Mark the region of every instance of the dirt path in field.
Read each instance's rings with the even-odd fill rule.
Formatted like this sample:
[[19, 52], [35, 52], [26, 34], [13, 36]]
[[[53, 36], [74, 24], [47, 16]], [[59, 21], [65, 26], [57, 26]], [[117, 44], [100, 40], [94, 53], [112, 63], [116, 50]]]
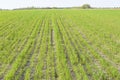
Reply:
[[55, 32], [54, 23], [56, 22], [53, 21], [52, 23], [52, 16], [50, 22], [51, 32], [50, 30], [51, 34], [51, 49], [53, 54], [53, 58], [54, 68], [54, 77], [53, 75], [54, 80], [57, 80], [58, 76], [57, 71], [57, 67], [56, 58], [57, 60], [56, 55], [56, 51], [57, 53], [56, 48], [56, 43], [55, 34], [56, 36]]

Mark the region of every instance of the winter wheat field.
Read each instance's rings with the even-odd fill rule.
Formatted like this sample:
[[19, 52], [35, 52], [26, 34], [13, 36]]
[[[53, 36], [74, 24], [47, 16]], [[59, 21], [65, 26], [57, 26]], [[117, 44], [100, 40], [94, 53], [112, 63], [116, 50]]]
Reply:
[[61, 9], [57, 10], [54, 9], [50, 10], [22, 10], [4, 11], [0, 11], [0, 80], [120, 80], [120, 10], [85, 10]]

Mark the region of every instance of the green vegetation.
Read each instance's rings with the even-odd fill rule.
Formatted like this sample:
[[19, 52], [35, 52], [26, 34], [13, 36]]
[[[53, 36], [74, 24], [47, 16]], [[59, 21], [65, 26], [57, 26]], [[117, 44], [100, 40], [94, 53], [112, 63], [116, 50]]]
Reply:
[[0, 80], [120, 80], [120, 10], [88, 10], [60, 9], [58, 10], [53, 9], [49, 10], [25, 10], [3, 11], [0, 12]]
[[88, 9], [92, 7], [88, 4], [84, 4], [81, 8], [86, 9]]

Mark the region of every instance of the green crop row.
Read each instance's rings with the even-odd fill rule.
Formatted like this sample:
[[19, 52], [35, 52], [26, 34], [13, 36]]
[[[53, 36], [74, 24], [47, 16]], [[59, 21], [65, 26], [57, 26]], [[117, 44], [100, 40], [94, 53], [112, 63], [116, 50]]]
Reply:
[[120, 18], [120, 10], [80, 10], [68, 9], [64, 10], [58, 9], [60, 10], [27, 10], [1, 11], [0, 14], [0, 80], [120, 80]]

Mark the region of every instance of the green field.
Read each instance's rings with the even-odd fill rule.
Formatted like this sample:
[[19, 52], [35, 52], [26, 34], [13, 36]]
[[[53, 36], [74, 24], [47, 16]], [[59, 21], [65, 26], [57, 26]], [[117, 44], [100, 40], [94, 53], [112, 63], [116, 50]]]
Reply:
[[70, 9], [66, 10], [56, 10], [24, 10], [4, 11], [0, 11], [0, 80], [120, 80], [120, 10], [74, 10]]

